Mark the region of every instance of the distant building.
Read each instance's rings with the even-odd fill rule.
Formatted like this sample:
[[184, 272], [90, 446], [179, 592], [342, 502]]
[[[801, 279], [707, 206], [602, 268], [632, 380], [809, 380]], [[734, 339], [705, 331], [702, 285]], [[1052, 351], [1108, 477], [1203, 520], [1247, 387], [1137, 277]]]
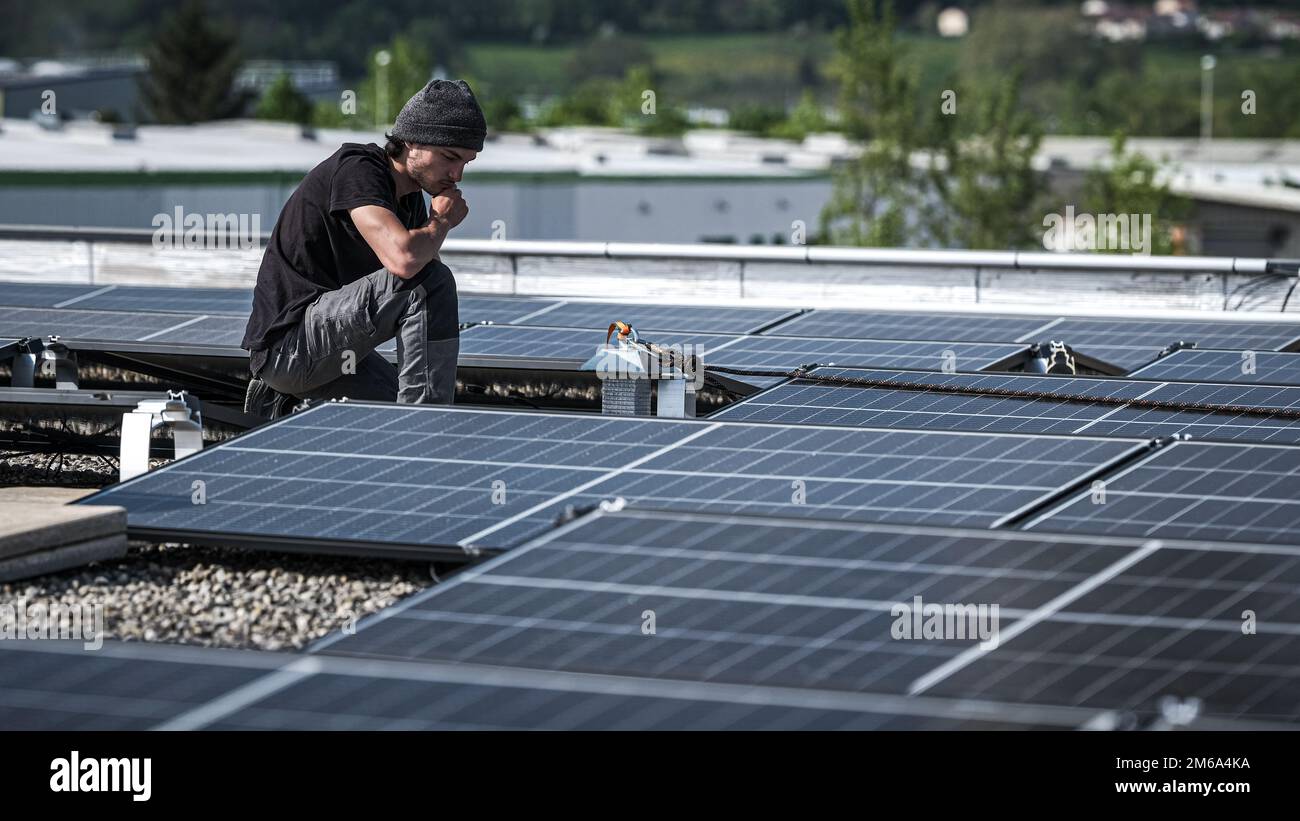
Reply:
[[42, 61], [32, 65], [27, 71], [0, 74], [0, 117], [25, 119], [46, 113], [52, 106], [52, 114], [60, 120], [91, 118], [96, 112], [112, 112], [125, 121], [135, 119], [140, 105], [138, 83], [144, 69], [142, 65], [95, 68], [85, 68], [74, 64]]
[[1094, 24], [1094, 32], [1100, 37], [1110, 42], [1142, 41], [1147, 37], [1147, 13], [1133, 8], [1114, 6], [1108, 6]]
[[260, 95], [283, 75], [287, 74], [296, 89], [310, 99], [315, 100], [327, 99], [336, 100], [342, 90], [337, 64], [332, 61], [292, 61], [259, 60], [245, 62], [236, 76], [236, 87], [253, 91]]
[[[802, 142], [765, 140], [713, 129], [689, 133], [682, 140], [641, 137], [613, 129], [567, 128], [530, 135], [501, 135], [489, 143], [461, 183], [473, 208], [457, 235], [477, 239], [559, 239], [787, 244], [817, 230], [821, 210], [831, 195], [830, 163], [856, 152], [842, 140], [814, 136]], [[283, 123], [241, 120], [185, 126], [143, 125], [126, 138], [115, 138], [109, 129], [90, 123], [73, 123], [54, 133], [29, 121], [7, 120], [0, 131], [0, 222], [148, 229], [157, 214], [171, 214], [179, 205], [192, 212], [258, 215], [261, 225], [269, 229], [302, 176], [344, 142], [382, 142], [381, 132], [318, 129], [315, 139], [304, 139], [301, 128]]]
[[938, 14], [936, 24], [938, 33], [943, 37], [953, 38], [965, 36], [969, 29], [969, 15], [963, 10], [956, 7], [950, 7], [943, 10]]

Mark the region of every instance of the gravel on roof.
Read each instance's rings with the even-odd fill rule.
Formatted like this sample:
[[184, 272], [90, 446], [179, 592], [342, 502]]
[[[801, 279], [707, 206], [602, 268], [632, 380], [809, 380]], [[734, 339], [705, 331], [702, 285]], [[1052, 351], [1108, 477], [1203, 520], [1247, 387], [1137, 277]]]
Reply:
[[[44, 576], [0, 584], [0, 604], [36, 603], [102, 607], [105, 639], [136, 640], [269, 650], [297, 650], [339, 629], [350, 629], [362, 617], [385, 608], [434, 583], [427, 564], [373, 559], [274, 553], [242, 549], [166, 543], [133, 542], [126, 557]], [[50, 455], [0, 451], [0, 485], [55, 485], [65, 487], [100, 487], [117, 479], [113, 461], [94, 456], [64, 454], [62, 464], [48, 465]]]

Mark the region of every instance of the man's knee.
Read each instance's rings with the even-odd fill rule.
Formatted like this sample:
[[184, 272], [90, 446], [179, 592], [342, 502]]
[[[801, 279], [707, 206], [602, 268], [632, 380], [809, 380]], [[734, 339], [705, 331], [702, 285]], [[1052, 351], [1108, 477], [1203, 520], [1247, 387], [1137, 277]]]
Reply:
[[450, 269], [439, 261], [435, 260], [440, 269], [423, 280], [417, 287], [417, 293], [421, 299], [426, 322], [426, 338], [432, 340], [443, 340], [457, 337], [459, 333], [458, 296], [454, 277]]

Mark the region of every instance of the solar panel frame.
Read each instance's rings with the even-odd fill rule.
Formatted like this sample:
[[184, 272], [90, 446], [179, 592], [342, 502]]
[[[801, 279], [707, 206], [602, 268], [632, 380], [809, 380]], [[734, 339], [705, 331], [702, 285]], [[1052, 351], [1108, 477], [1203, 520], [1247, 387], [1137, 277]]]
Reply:
[[82, 650], [81, 642], [0, 642], [0, 730], [147, 730], [196, 708], [235, 688], [261, 679], [268, 667], [230, 664], [232, 657], [218, 651], [202, 660], [193, 648], [171, 648], [155, 653], [152, 648], [140, 651], [144, 658], [114, 653], [108, 643], [99, 650]]
[[35, 283], [0, 281], [0, 305], [31, 308], [50, 308], [83, 300], [88, 296], [103, 290], [103, 286], [75, 283]]
[[[1071, 494], [1038, 512], [1020, 526], [1026, 530], [1054, 530], [1058, 532], [1117, 534], [1144, 537], [1195, 539], [1300, 546], [1300, 526], [1300, 500], [1289, 495], [1284, 488], [1300, 476], [1300, 449], [1284, 445], [1177, 441], [1156, 449], [1104, 479], [1104, 503], [1097, 503], [1089, 493]], [[1256, 523], [1271, 515], [1271, 527]]]
[[[459, 365], [472, 367], [575, 370], [603, 347], [606, 337], [606, 328], [594, 329], [509, 325], [483, 325], [466, 328], [461, 334]], [[734, 335], [681, 332], [657, 332], [648, 340], [664, 346], [677, 346], [688, 351], [701, 351], [706, 361], [710, 354], [738, 341], [741, 337]]]
[[44, 336], [53, 334], [74, 339], [131, 342], [147, 342], [167, 332], [204, 319], [203, 315], [179, 313], [141, 313], [98, 311], [77, 309], [3, 308], [0, 314], [0, 336], [15, 338]]
[[[1013, 344], [957, 343], [911, 340], [854, 340], [674, 332], [646, 332], [644, 340], [666, 346], [690, 346], [688, 350], [699, 353], [706, 368], [710, 366], [785, 371], [831, 359], [851, 359], [870, 367], [942, 366], [946, 363], [965, 371], [1008, 367], [1025, 355], [1027, 347]], [[486, 325], [469, 328], [462, 332], [460, 363], [465, 366], [573, 369], [596, 353], [605, 340], [605, 328], [594, 331], [589, 329], [535, 326]]]
[[[1035, 334], [1058, 319], [1053, 315], [1033, 315], [904, 311], [864, 311], [815, 309], [791, 318], [764, 332], [768, 335], [832, 338], [907, 339], [948, 340], [952, 342], [972, 342], [1003, 343], [1038, 340]], [[961, 330], [948, 331], [953, 325]]]
[[[665, 303], [636, 303], [563, 300], [553, 308], [538, 312], [526, 318], [527, 324], [548, 327], [586, 328], [602, 331], [615, 321], [624, 321], [640, 331], [668, 332], [713, 333], [732, 335], [756, 334], [776, 323], [780, 323], [800, 314], [802, 309], [717, 305], [689, 305]], [[514, 324], [524, 324], [524, 319], [516, 319]]]
[[[0, 281], [0, 306], [58, 309], [75, 305], [78, 309], [156, 313], [177, 313], [193, 315], [249, 317], [253, 303], [253, 290], [249, 288], [228, 288], [157, 286], [115, 284], [105, 285], [58, 283], [24, 283]], [[563, 300], [555, 298], [465, 293], [458, 296], [461, 321], [476, 322], [514, 323], [544, 309], [563, 304]]]
[[[551, 527], [567, 506], [593, 506], [617, 496], [678, 509], [759, 510], [811, 517], [998, 525], [1001, 519], [1051, 498], [1118, 461], [1132, 458], [1146, 446], [1137, 440], [938, 433], [734, 423], [362, 403], [325, 403], [277, 421], [79, 501], [86, 504], [120, 504], [128, 509], [128, 529], [135, 537], [380, 556], [454, 558], [507, 548]], [[491, 483], [507, 480], [509, 505], [494, 504]], [[206, 489], [206, 506], [194, 506], [191, 492], [199, 480]], [[805, 499], [790, 492], [797, 480], [806, 484]]]
[[[1253, 713], [1258, 663], [1283, 644], [1294, 661], [1300, 658], [1300, 550], [1271, 551], [1270, 558], [1286, 557], [1282, 568], [1245, 563], [1263, 547], [999, 531], [983, 531], [655, 512], [631, 509], [616, 513], [594, 512], [372, 616], [351, 635], [333, 635], [312, 648], [320, 654], [407, 661], [488, 664], [504, 668], [739, 685], [949, 698], [990, 704], [1157, 714], [1159, 696], [1198, 694], [1152, 682], [1153, 672], [1223, 679], [1205, 709], [1214, 719], [1300, 725], [1300, 701], [1270, 701], [1262, 714]], [[1241, 637], [1236, 584], [1256, 580], [1260, 572], [1272, 572], [1271, 587], [1252, 600], [1274, 644], [1228, 648], [1210, 641], [1204, 658], [1186, 648], [1171, 662], [1162, 644], [1134, 644], [1076, 659], [1040, 649], [1046, 637], [1083, 627], [1125, 640], [1156, 627], [1168, 644], [1204, 638], [1207, 632]], [[916, 596], [933, 603], [995, 602], [1009, 619], [994, 647], [957, 641], [906, 642], [893, 639], [889, 623], [898, 604]], [[1206, 563], [1221, 567], [1217, 589], [1200, 583]], [[1096, 692], [1081, 686], [1076, 667], [1100, 668], [1087, 682]], [[1180, 594], [1176, 599], [1151, 595], [1163, 586]], [[640, 630], [647, 612], [655, 615], [651, 634]], [[1131, 689], [1103, 684], [1108, 678], [1130, 683]], [[1276, 686], [1277, 668], [1262, 676]], [[1013, 682], [992, 675], [1013, 670]], [[1070, 679], [1073, 690], [1055, 684]]]
[[[1300, 386], [1300, 354], [1268, 351], [1240, 351], [1196, 348], [1179, 350], [1162, 357], [1131, 373], [1129, 378], [1158, 380], [1168, 382], [1219, 382], [1267, 385]], [[1246, 370], [1247, 363], [1252, 370]]]
[[99, 650], [87, 651], [53, 642], [0, 644], [0, 729], [109, 730], [180, 729], [244, 730], [517, 729], [1026, 729], [1079, 726], [1090, 714], [1075, 710], [1033, 708], [999, 711], [996, 706], [939, 699], [927, 700], [678, 683], [669, 681], [503, 670], [484, 666], [378, 662], [342, 657], [106, 641]]
[[1300, 324], [1283, 322], [1194, 320], [1120, 319], [1068, 317], [1050, 329], [1051, 338], [1063, 341], [1074, 348], [1130, 371], [1145, 367], [1156, 360], [1167, 349], [1178, 342], [1195, 343], [1198, 347], [1251, 350], [1290, 350], [1300, 343]]
[[[1300, 424], [1297, 420], [1197, 411], [1183, 412], [1075, 402], [974, 396], [966, 394], [823, 385], [810, 379], [789, 381], [746, 398], [708, 416], [712, 420], [926, 429], [1070, 434], [1154, 438], [1182, 435], [1226, 441], [1282, 442], [1300, 445]], [[975, 374], [835, 368], [817, 368], [811, 375], [865, 378], [956, 387], [1041, 391], [1090, 396], [1176, 402], [1181, 401], [1300, 410], [1300, 388], [1174, 383], [1108, 378], [1010, 374]]]
[[247, 318], [252, 310], [253, 290], [245, 288], [223, 288], [111, 285], [85, 297], [76, 302], [78, 307], [91, 310], [108, 310], [155, 313], [182, 313], [212, 316], [230, 316]]

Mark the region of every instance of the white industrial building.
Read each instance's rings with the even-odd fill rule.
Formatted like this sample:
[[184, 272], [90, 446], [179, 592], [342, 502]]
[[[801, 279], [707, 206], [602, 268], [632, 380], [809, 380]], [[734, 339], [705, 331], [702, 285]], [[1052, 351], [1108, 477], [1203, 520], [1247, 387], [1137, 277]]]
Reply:
[[[695, 130], [678, 139], [640, 137], [611, 129], [570, 128], [495, 138], [468, 169], [462, 186], [472, 210], [457, 234], [467, 239], [767, 244], [791, 244], [817, 231], [821, 211], [832, 193], [832, 166], [855, 155], [855, 147], [839, 135], [814, 135], [801, 142], [762, 139], [714, 129]], [[302, 175], [343, 143], [381, 141], [381, 131], [322, 130], [306, 134], [297, 126], [257, 121], [230, 121], [191, 126], [141, 126], [125, 132], [91, 122], [72, 122], [53, 130], [31, 120], [3, 120], [0, 135], [0, 223], [150, 229], [159, 214], [189, 213], [250, 215], [267, 232]], [[1170, 164], [1172, 188], [1194, 200], [1191, 251], [1217, 256], [1300, 257], [1300, 141], [1132, 139], [1129, 148]], [[1110, 141], [1104, 138], [1050, 137], [1044, 140], [1036, 162], [1048, 173], [1055, 200], [1073, 202], [1087, 171], [1108, 161]]]

